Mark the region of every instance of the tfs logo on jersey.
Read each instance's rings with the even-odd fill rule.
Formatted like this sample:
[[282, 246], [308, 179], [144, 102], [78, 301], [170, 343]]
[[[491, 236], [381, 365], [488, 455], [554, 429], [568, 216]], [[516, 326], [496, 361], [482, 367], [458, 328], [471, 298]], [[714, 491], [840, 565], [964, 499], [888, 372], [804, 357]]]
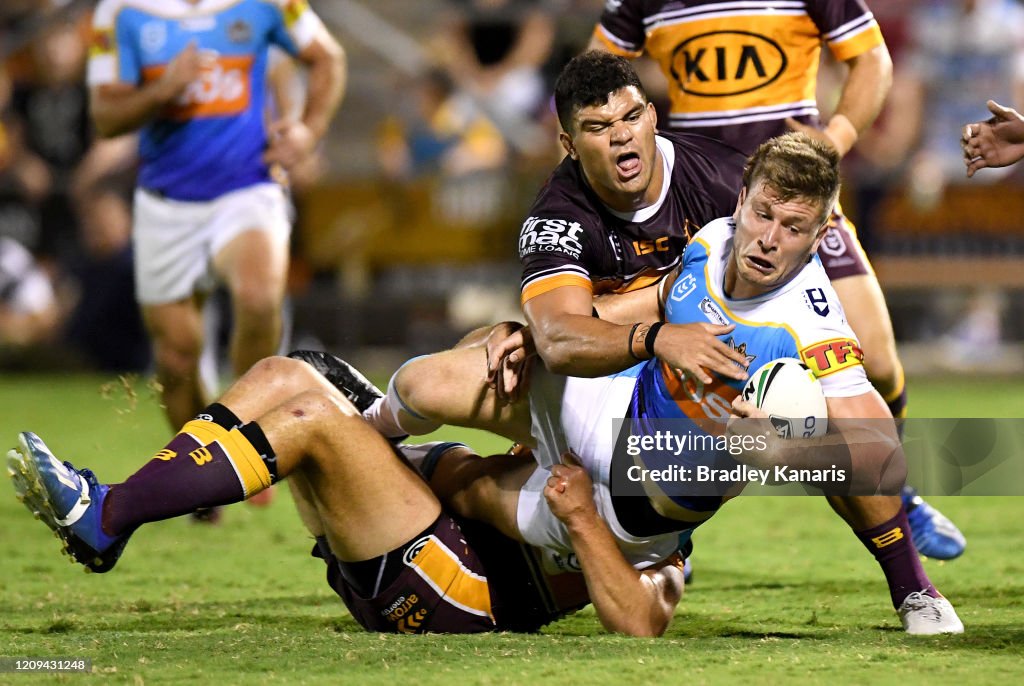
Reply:
[[[240, 56], [222, 56], [213, 51], [203, 51], [200, 76], [188, 85], [184, 91], [163, 113], [164, 118], [181, 121], [202, 117], [226, 116], [242, 113], [248, 108], [251, 94], [250, 76], [254, 58], [248, 55]], [[167, 65], [155, 65], [143, 68], [143, 78], [147, 83], [160, 78]]]
[[718, 97], [742, 94], [764, 87], [779, 78], [787, 65], [787, 59], [781, 47], [770, 38], [746, 31], [714, 31], [695, 36], [680, 44], [674, 49], [670, 71], [683, 92], [700, 97]]
[[864, 358], [863, 352], [855, 340], [839, 338], [821, 342], [800, 350], [800, 357], [811, 370], [816, 377], [822, 377], [861, 364]]
[[579, 258], [583, 249], [581, 237], [583, 230], [582, 226], [577, 222], [560, 219], [529, 217], [523, 224], [519, 239], [519, 256], [524, 257], [531, 254], [546, 252], [554, 252], [563, 253], [575, 259]]

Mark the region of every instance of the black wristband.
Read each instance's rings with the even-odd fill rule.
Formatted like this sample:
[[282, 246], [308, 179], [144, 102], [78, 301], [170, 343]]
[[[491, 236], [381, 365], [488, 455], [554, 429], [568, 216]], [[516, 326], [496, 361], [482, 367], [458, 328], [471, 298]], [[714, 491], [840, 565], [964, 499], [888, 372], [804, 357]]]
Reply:
[[632, 327], [629, 333], [627, 344], [630, 355], [637, 361], [644, 361], [644, 359], [636, 355], [636, 354], [633, 350], [633, 339], [637, 329], [641, 326], [641, 322], [636, 322]]
[[654, 346], [656, 338], [664, 323], [659, 321], [651, 325], [644, 341], [644, 345], [647, 352], [651, 358], [655, 357]]

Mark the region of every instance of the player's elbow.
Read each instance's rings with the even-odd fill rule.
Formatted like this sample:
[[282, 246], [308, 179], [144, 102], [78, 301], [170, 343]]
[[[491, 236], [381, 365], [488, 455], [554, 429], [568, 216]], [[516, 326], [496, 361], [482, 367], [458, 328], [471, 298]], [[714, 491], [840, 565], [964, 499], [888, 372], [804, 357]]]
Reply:
[[552, 345], [544, 347], [538, 347], [538, 353], [544, 361], [546, 367], [551, 373], [561, 375], [572, 375], [580, 373], [575, 369], [574, 358], [571, 353], [565, 346]]
[[654, 609], [649, 615], [635, 614], [629, 617], [624, 617], [617, 621], [601, 618], [602, 624], [607, 631], [633, 637], [655, 638], [664, 635], [672, 617]]

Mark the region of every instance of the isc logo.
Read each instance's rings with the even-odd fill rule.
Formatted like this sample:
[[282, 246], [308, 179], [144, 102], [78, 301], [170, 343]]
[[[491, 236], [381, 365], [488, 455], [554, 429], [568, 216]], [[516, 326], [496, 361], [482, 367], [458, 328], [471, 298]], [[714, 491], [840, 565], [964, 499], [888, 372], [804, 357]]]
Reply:
[[705, 97], [718, 97], [736, 95], [756, 90], [775, 81], [783, 72], [787, 64], [785, 53], [776, 42], [762, 35], [743, 31], [715, 31], [695, 36], [677, 46], [673, 52], [671, 74], [681, 89], [688, 94]]
[[[167, 110], [164, 116], [179, 121], [193, 118], [231, 115], [244, 112], [249, 104], [251, 91], [250, 76], [253, 56], [220, 56], [204, 52], [200, 76], [186, 87], [182, 94]], [[164, 72], [164, 65], [145, 68], [144, 77], [147, 82], [157, 78]]]

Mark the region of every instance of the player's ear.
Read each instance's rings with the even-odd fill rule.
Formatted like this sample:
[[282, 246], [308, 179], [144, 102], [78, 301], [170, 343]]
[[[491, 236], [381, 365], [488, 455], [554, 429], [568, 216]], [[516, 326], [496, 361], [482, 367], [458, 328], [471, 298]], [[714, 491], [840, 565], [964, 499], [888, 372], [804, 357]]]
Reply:
[[733, 216], [734, 220], [738, 222], [741, 208], [746, 197], [747, 191], [746, 185], [741, 188], [738, 198], [736, 207]]
[[571, 137], [568, 133], [563, 131], [559, 133], [559, 140], [562, 146], [571, 159], [576, 160], [579, 158]]
[[646, 107], [648, 115], [650, 116], [653, 129], [657, 129], [658, 118], [656, 109], [653, 103], [648, 102]]
[[815, 239], [811, 247], [809, 259], [813, 257], [813, 255], [817, 253], [820, 244], [828, 230], [829, 226], [828, 217], [819, 228], [815, 236]]

